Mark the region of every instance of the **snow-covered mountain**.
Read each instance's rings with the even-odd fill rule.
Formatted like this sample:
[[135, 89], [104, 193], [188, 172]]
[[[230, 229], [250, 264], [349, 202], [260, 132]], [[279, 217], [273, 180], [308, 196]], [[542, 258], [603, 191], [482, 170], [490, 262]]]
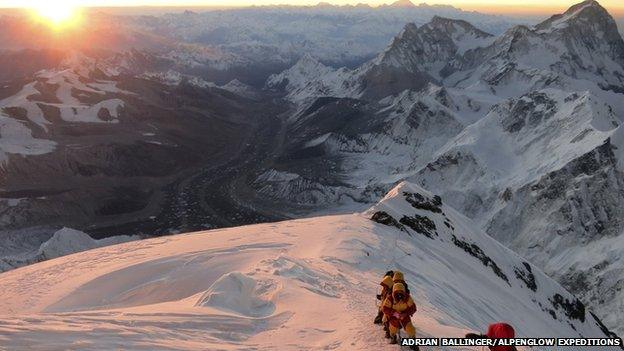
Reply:
[[280, 73], [271, 75], [266, 82], [266, 87], [269, 89], [287, 92], [287, 99], [299, 105], [303, 105], [311, 102], [320, 96], [344, 97], [354, 95], [356, 87], [349, 87], [349, 83], [345, 83], [351, 78], [351, 71], [345, 68], [337, 69], [324, 65], [316, 58], [310, 54], [306, 54], [290, 68]]
[[459, 114], [460, 110], [471, 110], [460, 99], [457, 105], [444, 88], [431, 85], [421, 92], [406, 91], [398, 96], [374, 102], [350, 98], [319, 98], [311, 105], [294, 114], [288, 122], [288, 139], [283, 146], [284, 152], [275, 165], [260, 176], [255, 183], [258, 193], [265, 197], [289, 202], [294, 208], [307, 205], [321, 207], [343, 202], [350, 204], [351, 200], [364, 203], [374, 202], [399, 180], [430, 161], [430, 155], [463, 130], [465, 122]]
[[624, 282], [620, 260], [621, 251], [622, 215], [624, 194], [622, 141], [624, 56], [624, 43], [610, 14], [594, 0], [581, 3], [532, 27], [516, 26], [495, 37], [459, 20], [436, 18], [424, 26], [408, 25], [378, 57], [354, 70], [331, 70], [308, 59], [297, 64], [297, 75], [290, 69], [269, 79], [268, 89], [288, 88], [285, 97], [295, 104], [288, 129], [289, 142], [280, 160], [258, 178], [259, 192], [301, 206], [347, 205], [370, 202], [401, 179], [410, 179], [444, 196], [453, 207], [477, 221], [483, 229], [542, 268], [595, 307], [611, 327], [622, 328], [621, 286]]
[[267, 82], [267, 87], [271, 89], [284, 89], [288, 91], [288, 98], [295, 102], [306, 101], [313, 97], [326, 96], [361, 98], [367, 100], [374, 100], [400, 93], [406, 90], [422, 90], [430, 81], [439, 84], [442, 79], [456, 70], [466, 51], [488, 46], [495, 41], [495, 37], [478, 29], [466, 21], [443, 18], [436, 15], [431, 21], [419, 28], [413, 23], [407, 24], [386, 49], [374, 59], [351, 71], [345, 68], [333, 69], [324, 65], [310, 55], [304, 57], [288, 70], [270, 77]]
[[577, 299], [533, 266], [495, 241], [464, 216], [444, 204], [443, 200], [412, 184], [402, 183], [366, 213], [305, 219], [145, 240], [97, 249], [28, 266], [0, 275], [0, 335], [3, 345], [13, 350], [24, 350], [44, 344], [51, 349], [65, 349], [79, 345], [82, 350], [129, 348], [134, 350], [262, 349], [392, 349], [397, 347], [387, 345], [380, 328], [371, 323], [376, 310], [374, 297], [381, 275], [390, 268], [403, 270], [419, 310], [413, 319], [420, 336], [459, 337], [469, 331], [482, 330], [492, 321], [509, 321], [521, 337], [602, 337], [610, 335], [598, 319]]
[[[322, 82], [334, 89], [327, 91], [319, 90], [316, 96], [322, 96], [326, 92], [356, 98], [375, 99], [399, 93], [406, 89], [420, 90], [429, 82], [464, 90], [463, 94], [486, 95], [485, 100], [491, 95], [501, 98], [516, 96], [539, 88], [560, 86], [567, 90], [591, 90], [610, 102], [617, 100], [618, 87], [622, 85], [621, 81], [624, 52], [624, 42], [618, 32], [616, 23], [606, 10], [595, 1], [587, 1], [571, 8], [564, 14], [555, 16], [533, 27], [517, 26], [496, 37], [482, 31], [464, 21], [435, 16], [429, 23], [419, 27], [412, 23], [406, 25], [402, 31], [383, 52], [371, 61], [348, 73], [341, 70], [342, 82], [327, 78], [336, 74], [307, 58], [296, 64], [301, 76], [290, 78], [298, 89], [310, 81]], [[289, 70], [278, 76], [283, 81], [291, 71]], [[335, 93], [336, 87], [342, 87], [341, 94]], [[277, 78], [271, 77], [269, 84]], [[296, 87], [291, 85], [289, 91]]]
[[156, 17], [139, 17], [132, 21], [151, 32], [193, 43], [198, 43], [223, 50], [253, 61], [258, 60], [289, 63], [305, 54], [313, 54], [324, 62], [337, 66], [358, 64], [375, 56], [398, 31], [407, 22], [425, 23], [435, 16], [453, 17], [470, 21], [484, 30], [498, 34], [521, 21], [517, 19], [465, 11], [450, 6], [414, 5], [409, 0], [389, 6], [371, 7], [366, 5], [356, 6], [334, 6], [327, 4], [320, 4], [316, 6], [262, 6], [249, 8], [199, 12], [187, 12]]
[[[117, 234], [167, 233], [184, 228], [196, 229], [223, 223], [223, 216], [213, 214], [225, 203], [221, 200], [209, 209], [212, 215], [194, 216], [185, 214], [204, 201], [199, 190], [218, 180], [214, 174], [199, 176], [208, 172], [221, 171], [217, 166], [231, 163], [239, 167], [245, 163], [236, 161], [242, 157], [254, 158], [255, 138], [266, 139], [259, 130], [267, 125], [273, 106], [270, 102], [260, 102], [241, 95], [254, 91], [241, 92], [243, 85], [234, 83], [221, 88], [198, 77], [188, 77], [166, 71], [151, 75], [136, 71], [134, 67], [153, 59], [136, 52], [109, 56], [88, 55], [75, 51], [67, 55], [59, 66], [38, 71], [34, 75], [0, 84], [0, 230], [19, 230], [30, 227], [56, 228], [66, 226], [86, 231], [98, 237]], [[197, 199], [190, 201], [183, 188], [193, 186]], [[239, 215], [238, 220], [254, 222], [259, 218], [254, 215]], [[205, 177], [211, 181], [198, 184]]]
[[406, 1], [403, 5], [377, 7], [359, 6], [270, 6], [224, 9], [205, 9], [200, 12], [189, 11], [159, 15], [120, 15], [111, 8], [84, 10], [83, 22], [89, 24], [65, 29], [62, 36], [57, 35], [42, 23], [32, 20], [30, 13], [17, 11], [0, 16], [0, 63], [8, 63], [0, 66], [0, 79], [20, 77], [23, 73], [36, 73], [36, 67], [51, 68], [58, 63], [63, 52], [69, 50], [82, 50], [92, 52], [112, 52], [135, 51], [155, 56], [159, 64], [183, 74], [190, 74], [222, 85], [234, 79], [260, 87], [269, 75], [284, 70], [304, 55], [310, 54], [335, 67], [356, 66], [376, 55], [406, 22], [425, 23], [435, 16], [453, 17], [468, 20], [487, 31], [500, 33], [523, 20], [465, 11], [449, 6], [413, 5]]

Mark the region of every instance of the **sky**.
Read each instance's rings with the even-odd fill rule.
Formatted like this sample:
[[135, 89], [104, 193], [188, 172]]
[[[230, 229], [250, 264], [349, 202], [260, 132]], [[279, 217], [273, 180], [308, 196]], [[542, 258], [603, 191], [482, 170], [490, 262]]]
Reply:
[[[108, 7], [121, 6], [217, 6], [221, 7], [280, 4], [303, 5], [314, 5], [320, 0], [195, 0], [0, 0], [0, 7], [22, 7], [27, 4], [56, 3], [74, 2], [82, 6], [104, 6]], [[467, 10], [475, 10], [490, 13], [501, 13], [508, 14], [521, 13], [550, 14], [562, 11], [581, 0], [469, 0], [412, 0], [416, 3], [441, 4], [449, 4]], [[624, 15], [624, 0], [601, 0], [601, 4], [606, 7], [615, 15]], [[360, 2], [367, 3], [373, 6], [392, 2], [392, 0], [329, 0], [328, 2], [339, 5], [354, 4]]]

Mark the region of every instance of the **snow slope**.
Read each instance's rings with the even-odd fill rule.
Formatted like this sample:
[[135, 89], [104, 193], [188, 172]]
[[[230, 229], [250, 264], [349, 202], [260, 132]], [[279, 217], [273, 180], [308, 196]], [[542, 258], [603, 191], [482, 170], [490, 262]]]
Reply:
[[[28, 250], [28, 246], [36, 242], [36, 238], [27, 239], [21, 238], [16, 238], [15, 243], [18, 247], [14, 247], [6, 250], [15, 254], [0, 256], [0, 272], [35, 263], [100, 247], [112, 245], [140, 239], [140, 236], [127, 236], [125, 235], [110, 237], [98, 240], [92, 238], [84, 232], [69, 228], [63, 228], [53, 233], [51, 237], [39, 245], [36, 250]], [[36, 236], [29, 233], [20, 233], [24, 236]], [[17, 248], [27, 252], [15, 253]], [[6, 239], [4, 244], [6, 245]]]
[[419, 187], [403, 182], [367, 213], [306, 219], [195, 233], [133, 242], [75, 254], [10, 271], [0, 276], [0, 343], [11, 350], [53, 349], [214, 350], [397, 349], [385, 344], [381, 329], [371, 323], [376, 309], [374, 296], [381, 273], [390, 268], [403, 270], [419, 308], [414, 320], [420, 336], [461, 336], [469, 330], [483, 330], [491, 321], [506, 320], [515, 325], [519, 336], [605, 336], [598, 323], [584, 306], [552, 280], [486, 235], [468, 220]]
[[[544, 175], [563, 168], [576, 159], [602, 145], [619, 130], [619, 121], [609, 106], [588, 92], [571, 93], [553, 89], [545, 89], [536, 91], [494, 106], [485, 117], [465, 129], [456, 137], [434, 153], [434, 161], [422, 169], [413, 179], [436, 191], [449, 195], [454, 194], [452, 206], [471, 217], [477, 214], [470, 209], [474, 206], [472, 195], [483, 198], [496, 197], [507, 189], [513, 189], [534, 182]], [[495, 200], [478, 206], [482, 211], [497, 210]], [[472, 167], [477, 171], [460, 176], [454, 174], [461, 169], [465, 170]], [[448, 163], [452, 159], [458, 163]]]

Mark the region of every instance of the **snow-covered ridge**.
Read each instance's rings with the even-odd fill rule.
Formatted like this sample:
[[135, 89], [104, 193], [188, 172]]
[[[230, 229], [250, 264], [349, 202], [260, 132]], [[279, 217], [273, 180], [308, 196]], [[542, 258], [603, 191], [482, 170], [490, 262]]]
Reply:
[[0, 334], [4, 345], [17, 350], [44, 342], [48, 347], [61, 349], [79, 343], [84, 350], [121, 347], [135, 349], [165, 350], [174, 345], [185, 350], [258, 347], [264, 349], [389, 349], [379, 327], [371, 323], [376, 310], [374, 297], [381, 274], [389, 268], [402, 269], [419, 309], [414, 318], [420, 336], [458, 337], [471, 330], [483, 330], [491, 321], [504, 320], [512, 323], [521, 337], [574, 336], [597, 337], [606, 335], [599, 323], [581, 303], [533, 266], [527, 263], [483, 233], [472, 222], [445, 205], [443, 200], [412, 184], [404, 183], [396, 187], [376, 206], [366, 213], [305, 219], [145, 240], [93, 250], [21, 268], [0, 275]]
[[212, 82], [206, 81], [196, 76], [186, 75], [171, 69], [164, 72], [147, 72], [140, 75], [141, 79], [142, 78], [153, 80], [162, 83], [166, 85], [176, 86], [182, 84], [183, 82], [195, 86], [205, 88], [218, 86]]
[[591, 18], [587, 18], [588, 13], [592, 13], [602, 15], [604, 15], [605, 11], [596, 0], [587, 0], [570, 7], [565, 13], [552, 16], [547, 20], [537, 25], [536, 28], [540, 29], [543, 32], [565, 29], [569, 27], [570, 22], [582, 20], [591, 20]]
[[140, 239], [138, 236], [126, 236], [124, 235], [111, 237], [98, 240], [92, 238], [84, 232], [69, 228], [62, 228], [54, 233], [51, 238], [42, 243], [38, 249], [34, 252], [18, 255], [13, 255], [0, 257], [0, 272], [14, 269], [19, 267], [76, 253], [89, 250], [100, 247], [108, 246]]
[[278, 74], [271, 75], [266, 82], [266, 88], [274, 90], [282, 90], [288, 92], [287, 98], [291, 101], [299, 105], [309, 103], [319, 96], [329, 96], [346, 97], [358, 94], [348, 82], [351, 78], [352, 72], [346, 68], [336, 69], [332, 68], [323, 64], [311, 55], [306, 54], [294, 65], [290, 68]]
[[111, 237], [98, 240], [92, 238], [87, 234], [83, 232], [69, 228], [64, 228], [54, 233], [52, 238], [42, 244], [37, 253], [42, 258], [46, 260], [64, 256], [79, 252], [90, 250], [95, 248], [113, 245], [139, 239], [139, 236], [123, 236], [125, 235]]

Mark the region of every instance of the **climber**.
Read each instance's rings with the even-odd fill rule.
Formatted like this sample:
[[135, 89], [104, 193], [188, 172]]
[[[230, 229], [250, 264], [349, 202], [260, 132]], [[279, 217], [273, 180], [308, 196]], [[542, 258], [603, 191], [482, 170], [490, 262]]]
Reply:
[[[404, 283], [399, 282], [394, 284], [392, 289], [392, 293], [387, 296], [382, 306], [383, 312], [389, 323], [390, 343], [394, 344], [398, 343], [397, 332], [403, 327], [409, 338], [414, 338], [416, 333], [415, 328], [411, 321], [411, 316], [416, 312], [417, 308], [411, 296], [407, 291]], [[418, 346], [414, 345], [409, 347], [413, 350], [419, 350]]]
[[[380, 284], [382, 288], [381, 293], [377, 295], [377, 299], [383, 302], [392, 289], [393, 283], [393, 279], [394, 271], [388, 271], [384, 276]], [[384, 316], [381, 305], [380, 305], [377, 316], [375, 317], [374, 322], [376, 324], [382, 324], [384, 321], [382, 316]], [[384, 322], [384, 328], [387, 330], [387, 327]]]
[[[489, 325], [487, 333], [484, 335], [480, 334], [470, 333], [466, 334], [465, 338], [479, 339], [483, 338], [496, 339], [509, 339], [515, 337], [515, 333], [514, 328], [509, 324], [500, 322]], [[490, 351], [517, 351], [516, 346], [489, 346]]]
[[395, 270], [393, 276], [393, 283], [402, 283], [404, 286], [408, 295], [410, 294], [408, 285], [404, 279], [404, 276], [402, 272], [398, 271]]

